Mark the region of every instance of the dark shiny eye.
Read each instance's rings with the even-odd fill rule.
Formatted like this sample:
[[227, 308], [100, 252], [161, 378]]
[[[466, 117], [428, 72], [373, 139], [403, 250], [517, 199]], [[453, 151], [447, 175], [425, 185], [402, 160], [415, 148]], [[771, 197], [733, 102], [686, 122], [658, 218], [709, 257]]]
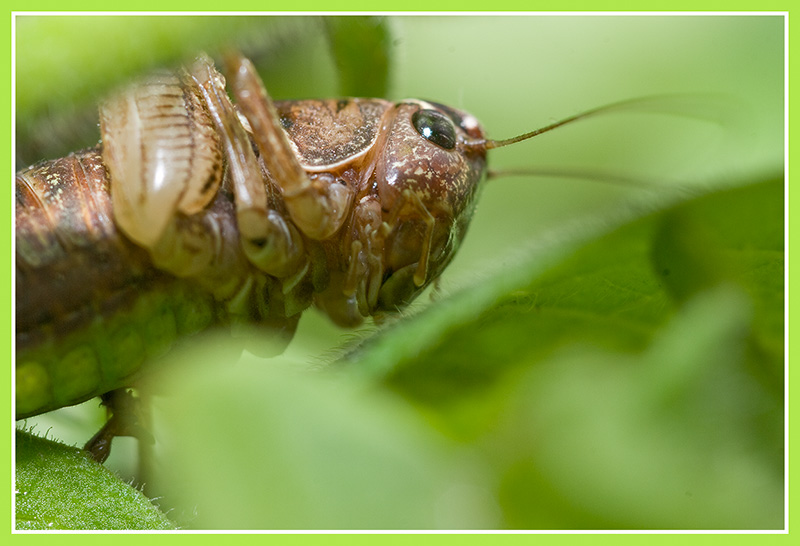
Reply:
[[421, 136], [427, 140], [447, 150], [451, 150], [455, 148], [456, 142], [456, 135], [454, 126], [451, 120], [446, 116], [436, 110], [424, 109], [414, 113], [412, 117], [412, 123]]

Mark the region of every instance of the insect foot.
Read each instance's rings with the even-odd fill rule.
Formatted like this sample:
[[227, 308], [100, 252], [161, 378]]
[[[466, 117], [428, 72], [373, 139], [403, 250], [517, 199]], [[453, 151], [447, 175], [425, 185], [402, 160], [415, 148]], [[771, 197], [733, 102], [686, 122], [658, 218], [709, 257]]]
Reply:
[[136, 438], [141, 442], [154, 443], [154, 438], [143, 424], [139, 403], [127, 389], [118, 389], [102, 395], [102, 405], [106, 407], [110, 417], [102, 428], [85, 444], [83, 449], [96, 461], [101, 464], [106, 461], [110, 454], [112, 439], [117, 436], [131, 436]]

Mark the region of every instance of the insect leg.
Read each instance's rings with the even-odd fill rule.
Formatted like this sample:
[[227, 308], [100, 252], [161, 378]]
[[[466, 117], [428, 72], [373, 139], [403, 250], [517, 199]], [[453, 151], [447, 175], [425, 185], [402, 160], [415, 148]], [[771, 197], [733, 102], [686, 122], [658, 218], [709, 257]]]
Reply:
[[239, 107], [251, 126], [254, 139], [269, 173], [282, 191], [285, 204], [294, 223], [308, 237], [317, 240], [324, 240], [333, 235], [343, 224], [350, 211], [350, 205], [355, 193], [354, 189], [347, 184], [338, 184], [325, 177], [310, 178], [299, 163], [287, 136], [281, 127], [280, 120], [274, 105], [250, 61], [238, 55], [234, 55], [227, 61], [230, 73], [232, 91]]
[[384, 229], [387, 233], [392, 231], [396, 225], [401, 211], [407, 205], [413, 207], [419, 213], [419, 217], [425, 225], [425, 231], [422, 238], [420, 257], [413, 279], [416, 286], [422, 286], [425, 282], [427, 275], [435, 225], [435, 219], [422, 201], [417, 193], [410, 189], [405, 189], [394, 203], [392, 212], [384, 225]]
[[139, 408], [139, 403], [127, 389], [118, 389], [101, 395], [102, 405], [106, 407], [110, 416], [103, 427], [85, 444], [84, 448], [96, 462], [103, 463], [110, 454], [112, 439], [117, 436], [131, 436], [136, 438], [141, 442], [154, 443], [154, 437], [141, 423]]
[[334, 322], [343, 327], [355, 327], [363, 321], [365, 316], [369, 316], [377, 303], [384, 273], [383, 254], [385, 240], [382, 225], [382, 210], [380, 202], [376, 196], [365, 196], [354, 207], [352, 218], [347, 227], [348, 232], [343, 235], [339, 251], [343, 255], [342, 268], [331, 271], [331, 280], [326, 289], [315, 295], [315, 305], [326, 313]]
[[303, 251], [302, 239], [296, 228], [284, 219], [279, 212], [270, 207], [267, 192], [267, 187], [249, 137], [241, 124], [225, 91], [223, 79], [207, 57], [200, 57], [192, 69], [192, 74], [200, 88], [222, 142], [228, 161], [228, 171], [236, 200], [237, 220], [242, 246], [250, 262], [266, 273], [279, 277], [296, 274], [307, 266], [307, 260]]
[[344, 285], [344, 295], [356, 294], [358, 305], [361, 313], [366, 316], [376, 303], [383, 274], [383, 247], [384, 237], [381, 229], [382, 225], [382, 216], [380, 202], [375, 197], [366, 197], [355, 208], [352, 222], [351, 249], [347, 279]]
[[217, 132], [196, 84], [186, 71], [176, 74], [164, 73], [153, 76], [105, 102], [100, 109], [103, 163], [107, 166], [113, 207], [114, 223], [128, 238], [148, 251], [155, 267], [180, 277], [197, 279], [220, 299], [226, 299], [239, 288], [247, 274], [247, 263], [228, 241], [236, 240], [237, 228], [231, 219], [230, 204], [218, 192], [223, 177], [223, 159]]
[[223, 164], [217, 136], [207, 110], [203, 105], [196, 86], [185, 72], [156, 74], [104, 102], [100, 109], [100, 121], [103, 146], [103, 160], [109, 171], [115, 222], [129, 238], [144, 248], [150, 249], [155, 245], [177, 213], [192, 215], [202, 211], [214, 198], [221, 183]]

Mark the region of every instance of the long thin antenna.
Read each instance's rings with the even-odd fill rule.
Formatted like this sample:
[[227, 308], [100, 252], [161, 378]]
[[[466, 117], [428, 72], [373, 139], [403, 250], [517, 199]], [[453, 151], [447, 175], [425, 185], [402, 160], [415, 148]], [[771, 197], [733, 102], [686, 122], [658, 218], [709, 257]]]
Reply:
[[730, 98], [718, 95], [677, 94], [679, 95], [659, 95], [625, 100], [585, 111], [555, 122], [546, 126], [518, 136], [503, 140], [479, 139], [468, 141], [466, 145], [472, 147], [483, 147], [488, 150], [510, 145], [539, 135], [576, 121], [597, 115], [622, 110], [636, 110], [675, 115], [699, 119], [715, 123], [722, 124], [737, 117], [740, 105], [731, 103]]
[[579, 120], [584, 119], [593, 115], [610, 110], [620, 104], [610, 105], [597, 108], [568, 117], [541, 128], [511, 138], [500, 140], [496, 140], [486, 139], [486, 149], [492, 149], [501, 147], [516, 143], [539, 135], [548, 132], [557, 128]]

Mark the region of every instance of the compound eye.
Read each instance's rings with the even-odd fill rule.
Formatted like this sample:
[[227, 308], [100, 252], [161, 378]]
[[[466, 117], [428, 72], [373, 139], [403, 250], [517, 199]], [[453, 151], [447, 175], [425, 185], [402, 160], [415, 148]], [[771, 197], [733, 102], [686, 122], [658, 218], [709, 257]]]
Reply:
[[423, 109], [414, 113], [411, 120], [414, 127], [422, 137], [446, 150], [454, 150], [456, 143], [456, 135], [454, 126], [451, 120], [443, 114], [435, 110], [429, 109]]

